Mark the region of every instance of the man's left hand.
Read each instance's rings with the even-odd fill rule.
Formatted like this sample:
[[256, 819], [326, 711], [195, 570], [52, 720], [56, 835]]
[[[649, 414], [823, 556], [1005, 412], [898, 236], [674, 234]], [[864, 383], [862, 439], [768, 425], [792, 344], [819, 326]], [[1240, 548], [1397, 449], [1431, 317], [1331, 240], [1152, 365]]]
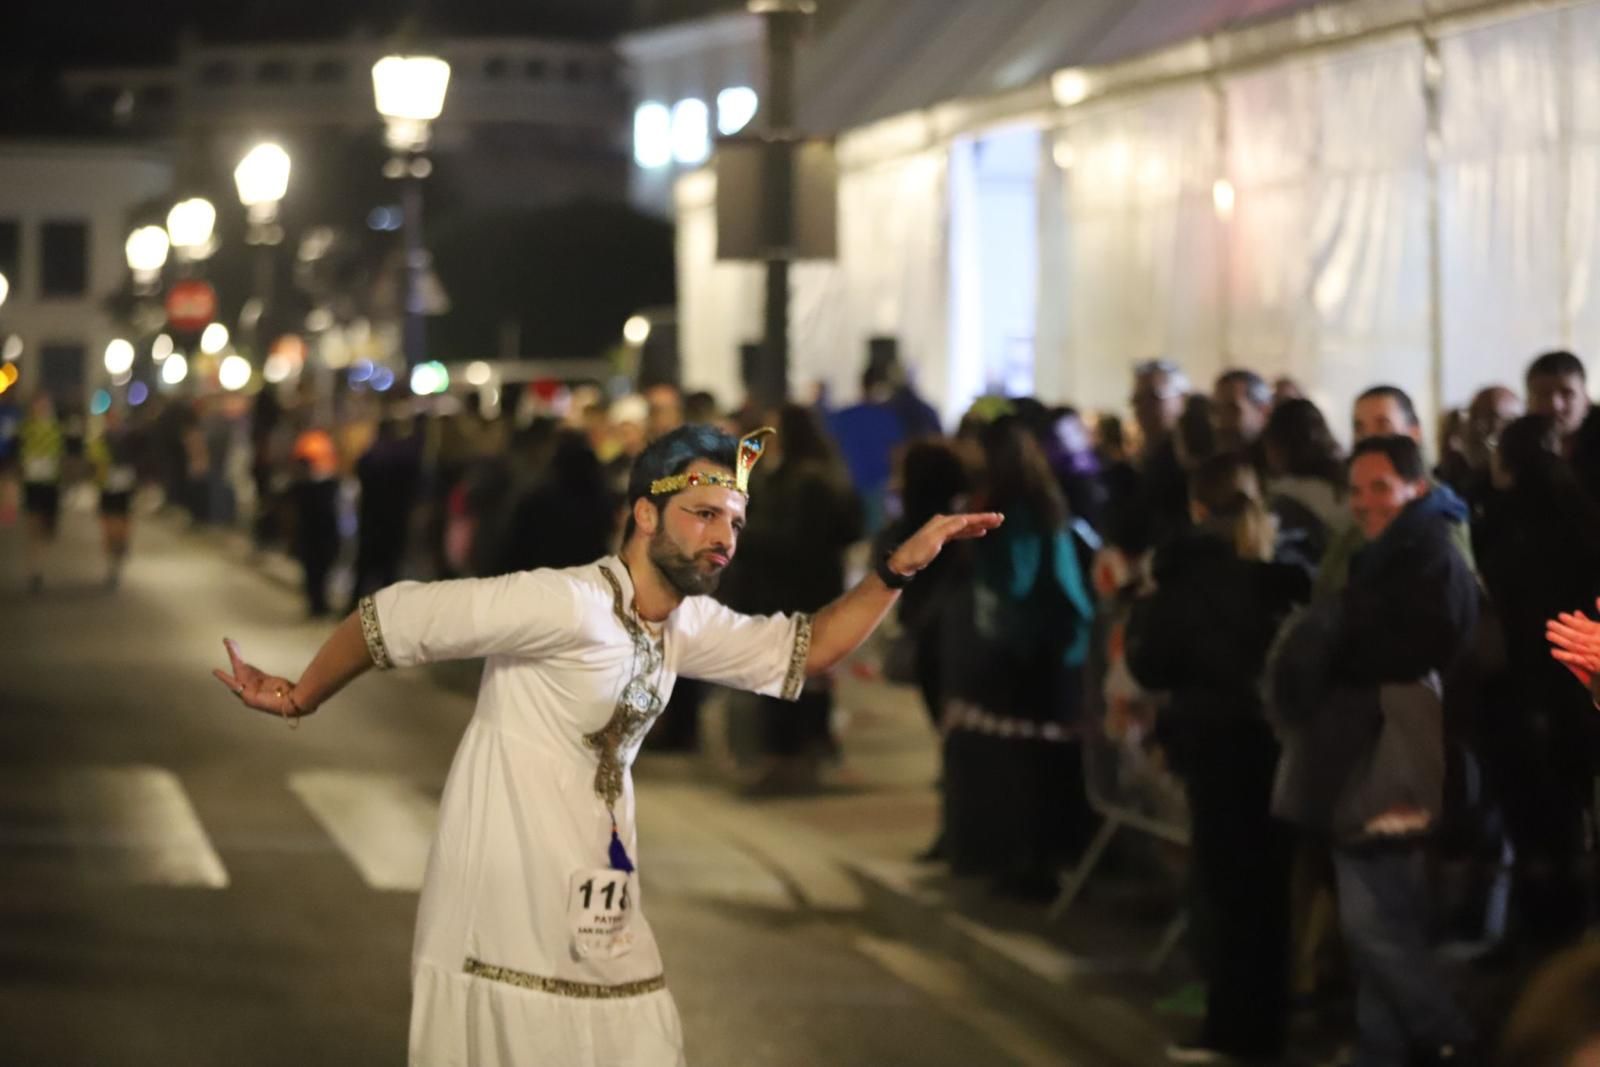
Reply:
[[936, 516], [892, 552], [887, 561], [888, 567], [898, 574], [911, 576], [928, 567], [938, 556], [946, 544], [952, 541], [982, 537], [1003, 523], [1005, 517], [997, 511], [946, 516]]

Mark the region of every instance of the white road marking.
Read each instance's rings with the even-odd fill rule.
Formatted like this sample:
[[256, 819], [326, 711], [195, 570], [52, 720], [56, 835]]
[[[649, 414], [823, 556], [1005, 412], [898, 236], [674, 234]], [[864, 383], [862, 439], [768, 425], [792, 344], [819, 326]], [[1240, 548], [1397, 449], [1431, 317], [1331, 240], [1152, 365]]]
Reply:
[[1010, 1014], [988, 1003], [971, 975], [955, 964], [902, 943], [864, 935], [855, 939], [853, 947], [900, 980], [932, 997], [949, 1014], [971, 1026], [1023, 1067], [1072, 1067], [1079, 1062], [1059, 1048], [1056, 1042], [1039, 1034]]
[[336, 770], [321, 770], [291, 773], [288, 785], [351, 861], [367, 884], [379, 890], [415, 891], [421, 888], [429, 850], [438, 822], [438, 803], [408, 780], [395, 776]]
[[794, 911], [797, 904], [782, 881], [758, 861], [729, 841], [719, 828], [707, 824], [695, 809], [684, 809], [681, 792], [651, 788], [638, 805], [640, 879], [647, 893], [731, 901], [774, 910]]
[[229, 884], [228, 873], [212, 845], [178, 777], [169, 770], [151, 765], [78, 768], [64, 772], [59, 779], [61, 806], [67, 822], [62, 840], [80, 853], [97, 879], [131, 884], [223, 888]]

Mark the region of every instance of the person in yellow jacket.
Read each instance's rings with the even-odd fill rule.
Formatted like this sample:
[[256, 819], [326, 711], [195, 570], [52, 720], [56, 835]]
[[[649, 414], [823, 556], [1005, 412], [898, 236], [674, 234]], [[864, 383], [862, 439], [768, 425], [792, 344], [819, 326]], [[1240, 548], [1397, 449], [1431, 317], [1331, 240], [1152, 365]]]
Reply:
[[36, 594], [43, 590], [43, 572], [49, 546], [54, 541], [59, 517], [62, 464], [65, 450], [65, 437], [51, 397], [47, 392], [33, 396], [28, 414], [19, 431], [19, 454], [23, 485], [24, 510], [27, 516], [27, 565], [29, 589]]

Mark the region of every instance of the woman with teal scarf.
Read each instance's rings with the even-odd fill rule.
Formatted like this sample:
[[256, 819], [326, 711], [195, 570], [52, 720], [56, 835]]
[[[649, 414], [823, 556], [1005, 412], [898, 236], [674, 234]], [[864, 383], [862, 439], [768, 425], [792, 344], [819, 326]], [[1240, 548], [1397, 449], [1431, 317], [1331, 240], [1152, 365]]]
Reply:
[[953, 873], [991, 877], [999, 892], [1046, 901], [1057, 891], [1059, 869], [1083, 843], [1089, 818], [1083, 782], [1077, 721], [1093, 606], [1067, 524], [1067, 509], [1038, 444], [1017, 419], [1006, 415], [981, 428], [977, 435], [983, 458], [982, 487], [986, 507], [1006, 513], [1006, 525], [972, 548], [973, 580], [964, 594], [951, 599], [945, 637], [946, 698], [943, 717], [946, 746], [945, 834]]

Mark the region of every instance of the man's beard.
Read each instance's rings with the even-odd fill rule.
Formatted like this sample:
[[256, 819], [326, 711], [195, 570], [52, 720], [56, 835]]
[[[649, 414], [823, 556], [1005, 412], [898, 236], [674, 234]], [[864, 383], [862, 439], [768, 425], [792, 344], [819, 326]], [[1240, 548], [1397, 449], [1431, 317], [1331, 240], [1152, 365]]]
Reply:
[[678, 547], [668, 536], [664, 527], [658, 529], [648, 543], [648, 557], [669, 583], [681, 596], [709, 595], [717, 589], [723, 569], [719, 567], [708, 572], [701, 570], [693, 557], [684, 555]]

